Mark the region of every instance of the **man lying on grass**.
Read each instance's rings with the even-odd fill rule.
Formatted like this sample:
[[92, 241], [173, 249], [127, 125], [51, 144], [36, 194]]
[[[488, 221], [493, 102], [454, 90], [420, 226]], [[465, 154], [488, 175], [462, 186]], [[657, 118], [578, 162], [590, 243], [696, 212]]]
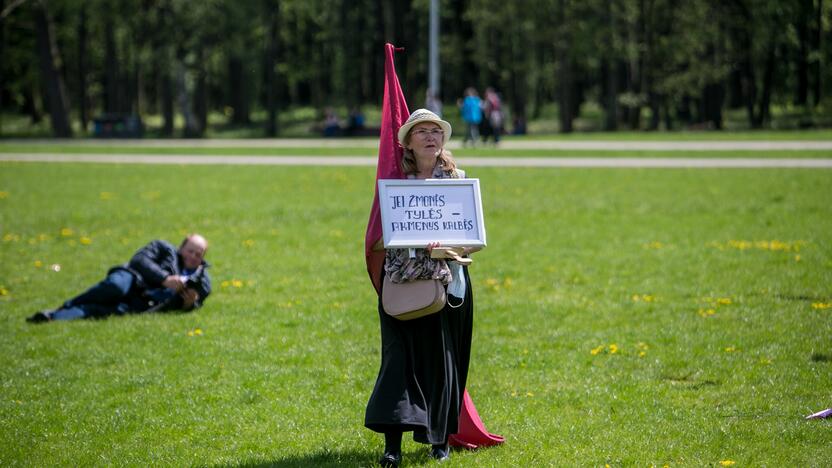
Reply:
[[35, 323], [86, 318], [100, 318], [115, 314], [119, 315], [155, 311], [180, 310], [189, 311], [200, 307], [211, 291], [210, 279], [206, 269], [208, 265], [203, 258], [207, 249], [207, 241], [200, 234], [191, 234], [184, 239], [178, 249], [166, 241], [154, 240], [139, 250], [127, 264], [110, 268], [106, 278], [85, 292], [53, 310], [40, 311], [27, 318], [28, 322]]

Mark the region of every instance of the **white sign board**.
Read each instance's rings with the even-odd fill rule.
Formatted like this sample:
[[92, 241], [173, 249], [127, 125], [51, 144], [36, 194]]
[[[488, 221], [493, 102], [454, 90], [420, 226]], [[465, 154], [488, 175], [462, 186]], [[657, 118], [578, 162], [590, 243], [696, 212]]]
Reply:
[[486, 238], [478, 179], [428, 179], [424, 180], [408, 179], [379, 179], [378, 183], [380, 208], [383, 228], [384, 248], [424, 248], [429, 242], [439, 242], [444, 246], [470, 246], [485, 247]]

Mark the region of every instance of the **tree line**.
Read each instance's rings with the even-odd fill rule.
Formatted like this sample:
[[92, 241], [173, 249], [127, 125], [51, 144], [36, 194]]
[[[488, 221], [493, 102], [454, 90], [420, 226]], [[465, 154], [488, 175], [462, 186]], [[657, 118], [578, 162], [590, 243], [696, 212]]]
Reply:
[[[94, 115], [161, 115], [161, 135], [174, 135], [175, 116], [182, 116], [184, 136], [203, 136], [211, 112], [223, 113], [231, 125], [253, 125], [252, 112], [264, 110], [263, 136], [279, 136], [278, 113], [290, 108], [379, 105], [383, 86], [383, 43], [391, 42], [406, 49], [396, 60], [399, 76], [412, 108], [423, 104], [427, 85], [429, 0], [0, 0], [0, 111], [26, 115], [36, 122], [48, 115], [55, 136], [71, 136], [73, 119], [86, 132]], [[548, 105], [557, 104], [560, 132], [570, 132], [586, 103], [593, 103], [603, 112], [603, 130], [678, 128], [684, 126], [721, 129], [725, 109], [743, 109], [751, 129], [769, 125], [773, 103], [827, 114], [832, 90], [832, 16], [820, 0], [523, 0], [441, 0], [440, 5], [440, 98], [451, 106], [467, 86], [497, 88], [513, 117], [537, 119]]]

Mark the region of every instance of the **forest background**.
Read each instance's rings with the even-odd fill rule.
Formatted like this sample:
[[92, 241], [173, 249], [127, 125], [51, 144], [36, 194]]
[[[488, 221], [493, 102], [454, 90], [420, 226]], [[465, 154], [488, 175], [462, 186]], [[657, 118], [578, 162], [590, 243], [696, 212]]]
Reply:
[[[391, 42], [406, 49], [396, 60], [399, 74], [411, 108], [423, 106], [427, 84], [429, 0], [395, 1], [373, 0], [205, 0], [0, 0], [0, 136], [83, 136], [93, 134], [96, 119], [131, 116], [141, 119], [147, 136], [312, 136], [328, 107], [345, 117], [349, 109], [363, 109], [372, 127], [382, 98], [383, 43]], [[466, 87], [494, 86], [504, 99], [509, 132], [514, 121], [528, 121], [530, 130], [537, 133], [600, 130], [811, 128], [832, 126], [832, 13], [823, 0], [699, 0], [683, 2], [664, 0], [441, 0], [440, 4], [440, 94], [448, 117], [456, 119], [455, 103]]]

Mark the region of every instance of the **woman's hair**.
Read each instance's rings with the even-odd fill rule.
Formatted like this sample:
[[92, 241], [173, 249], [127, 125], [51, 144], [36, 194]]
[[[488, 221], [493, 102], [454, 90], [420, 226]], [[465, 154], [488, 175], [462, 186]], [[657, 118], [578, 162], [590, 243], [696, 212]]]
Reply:
[[[403, 156], [401, 163], [401, 168], [405, 175], [418, 174], [418, 168], [413, 151], [404, 146]], [[443, 147], [438, 157], [440, 164], [444, 171], [449, 172], [454, 171], [457, 167], [452, 155], [451, 152]], [[411, 132], [410, 131], [404, 140], [405, 145], [409, 144]]]

